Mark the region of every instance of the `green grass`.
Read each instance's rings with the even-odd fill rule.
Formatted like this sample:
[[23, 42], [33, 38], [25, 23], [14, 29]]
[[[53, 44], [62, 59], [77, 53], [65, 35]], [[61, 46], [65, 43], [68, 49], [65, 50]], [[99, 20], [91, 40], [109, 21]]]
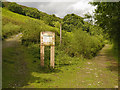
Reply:
[[[45, 67], [45, 68], [40, 67], [40, 60], [33, 57], [33, 55], [28, 52], [29, 50], [29, 48], [27, 48], [18, 44], [18, 45], [14, 47], [10, 46], [12, 47], [3, 48], [3, 88], [6, 87], [4, 88], [26, 87], [34, 87], [32, 88], [39, 87], [56, 87], [57, 84], [60, 87], [65, 87], [66, 85], [63, 86], [62, 83], [64, 82], [65, 84], [65, 80], [67, 83], [70, 77], [71, 79], [73, 75], [69, 75], [74, 71], [76, 72], [75, 68], [78, 67], [82, 67], [84, 62], [86, 62], [82, 60], [77, 58], [73, 58], [77, 60], [78, 61], [74, 63], [76, 64], [70, 65], [58, 66], [54, 69], [49, 68]], [[66, 87], [70, 87], [69, 85]], [[75, 78], [74, 76], [73, 80]], [[75, 73], [74, 75], [76, 75]], [[60, 77], [60, 81], [59, 79]], [[50, 84], [51, 82], [51, 86]]]
[[107, 53], [108, 51], [108, 56], [112, 56], [117, 62], [118, 60], [118, 47], [116, 46], [113, 45], [115, 44], [110, 44], [110, 46], [108, 48]]
[[[76, 69], [77, 65], [67, 65], [69, 66], [58, 67], [53, 70], [44, 68], [44, 71], [41, 71], [43, 70], [39, 67], [41, 66], [38, 66], [37, 72], [35, 71], [30, 74], [34, 77], [30, 79], [38, 78], [33, 82], [29, 82], [29, 85], [23, 87], [28, 88], [32, 87], [33, 88], [37, 87], [41, 88], [39, 87], [44, 88], [51, 88], [49, 87], [53, 88], [57, 88], [62, 87], [60, 88], [65, 87], [70, 87], [70, 85], [66, 83], [68, 82], [72, 83], [70, 82], [76, 78], [75, 76], [77, 75], [73, 72], [75, 71], [76, 73], [75, 67]], [[79, 64], [82, 68], [83, 63], [81, 60], [81, 64]], [[67, 84], [64, 84], [65, 83]]]
[[[24, 88], [102, 88], [115, 88], [113, 87], [117, 86], [117, 74], [112, 72], [106, 68], [103, 68], [97, 65], [100, 63], [97, 63], [91, 60], [86, 60], [82, 58], [73, 58], [74, 60], [72, 64], [64, 65], [56, 65], [54, 69], [47, 67], [43, 67], [45, 68], [40, 67], [40, 60], [33, 56], [33, 54], [29, 52], [31, 49], [21, 45], [20, 44], [16, 42], [17, 45], [16, 46], [12, 46], [5, 48], [3, 48], [3, 88], [19, 88], [17, 87]], [[106, 65], [111, 65], [108, 63], [106, 63]], [[106, 53], [106, 50], [105, 51]]]

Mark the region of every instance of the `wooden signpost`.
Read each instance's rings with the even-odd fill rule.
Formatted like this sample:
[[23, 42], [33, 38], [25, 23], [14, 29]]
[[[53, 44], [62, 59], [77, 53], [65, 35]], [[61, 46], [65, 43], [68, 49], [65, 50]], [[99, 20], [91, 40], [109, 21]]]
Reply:
[[60, 46], [62, 42], [62, 24], [60, 24]]
[[50, 57], [50, 66], [54, 68], [54, 57], [55, 49], [54, 51], [55, 47], [55, 33], [54, 32], [50, 32], [46, 31], [47, 32], [41, 32], [40, 35], [40, 42], [41, 40], [40, 48], [40, 52], [41, 62], [41, 66], [44, 66], [44, 47], [47, 46], [51, 46]]

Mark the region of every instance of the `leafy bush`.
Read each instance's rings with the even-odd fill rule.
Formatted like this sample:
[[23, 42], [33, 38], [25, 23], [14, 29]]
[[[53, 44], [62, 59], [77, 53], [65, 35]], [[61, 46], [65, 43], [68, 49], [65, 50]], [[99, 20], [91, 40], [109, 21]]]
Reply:
[[89, 33], [87, 33], [81, 30], [76, 30], [73, 32], [67, 33], [64, 37], [64, 39], [63, 46], [62, 46], [66, 53], [67, 53], [72, 57], [77, 56], [81, 56], [81, 55], [86, 58], [90, 58], [94, 56], [95, 56], [99, 49], [100, 50], [103, 46], [103, 40], [102, 42], [99, 38], [101, 37], [99, 36], [94, 37], [96, 36], [90, 36]]
[[55, 64], [58, 65], [66, 65], [73, 64], [74, 59], [73, 61], [74, 58], [70, 57], [67, 53], [66, 55], [64, 51], [56, 50], [55, 51], [55, 56], [56, 54], [55, 59]]

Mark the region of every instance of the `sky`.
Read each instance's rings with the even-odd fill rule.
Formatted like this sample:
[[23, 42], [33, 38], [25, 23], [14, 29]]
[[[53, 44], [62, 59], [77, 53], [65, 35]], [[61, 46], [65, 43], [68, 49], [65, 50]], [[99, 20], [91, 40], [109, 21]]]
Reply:
[[89, 12], [91, 14], [93, 14], [93, 12], [96, 7], [93, 6], [89, 4], [88, 5], [89, 1], [93, 1], [91, 0], [36, 0], [38, 1], [34, 0], [6, 0], [9, 1], [13, 1], [17, 2], [17, 3], [25, 6], [32, 7], [36, 8], [41, 11], [47, 13], [51, 15], [52, 14], [54, 14], [58, 17], [63, 18], [65, 15], [74, 13], [75, 14], [80, 15], [78, 16], [84, 17], [84, 13], [85, 14]]

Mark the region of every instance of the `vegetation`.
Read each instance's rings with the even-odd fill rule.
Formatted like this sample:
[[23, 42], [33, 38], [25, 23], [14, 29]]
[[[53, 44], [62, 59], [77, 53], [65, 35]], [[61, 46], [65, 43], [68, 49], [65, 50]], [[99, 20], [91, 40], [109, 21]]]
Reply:
[[2, 39], [4, 39], [11, 36], [11, 35], [19, 33], [21, 30], [20, 26], [13, 24], [11, 22], [7, 24], [2, 27], [3, 32], [2, 33]]
[[111, 3], [107, 2], [100, 2], [102, 3], [98, 2], [95, 2], [91, 4], [96, 6], [97, 4], [97, 9], [95, 11], [95, 19], [97, 20], [96, 23], [98, 25], [104, 29], [104, 32], [109, 33], [110, 37], [115, 38], [115, 37], [118, 38], [117, 35], [118, 37], [118, 33], [117, 33], [119, 29], [118, 30], [119, 26], [119, 18], [118, 20], [119, 16], [119, 10], [120, 6], [119, 8], [120, 3], [112, 2]]
[[63, 22], [63, 29], [64, 29], [70, 32], [74, 29], [76, 29], [74, 28], [78, 29], [83, 26], [84, 22], [83, 23], [83, 18], [74, 14], [68, 14], [64, 17]]
[[8, 7], [8, 9], [12, 11], [13, 12], [21, 14], [24, 14], [23, 10], [20, 6], [20, 5], [17, 4], [13, 2], [14, 3], [11, 3]]
[[[3, 8], [3, 39], [8, 37], [12, 35], [17, 33], [22, 32], [22, 44], [29, 47], [34, 46], [35, 43], [36, 45], [40, 43], [40, 38], [39, 38], [41, 30], [42, 31], [52, 31], [56, 33], [56, 60], [58, 60], [59, 62], [60, 57], [59, 58], [60, 54], [63, 55], [64, 59], [62, 59], [61, 58], [61, 62], [67, 61], [65, 62], [68, 63], [70, 62], [66, 60], [65, 59], [65, 58], [69, 58], [68, 60], [71, 58], [76, 57], [78, 57], [91, 58], [97, 54], [97, 53], [104, 45], [102, 33], [102, 29], [96, 26], [94, 26], [83, 21], [83, 18], [74, 14], [69, 14], [65, 16], [62, 22], [63, 24], [63, 29], [65, 28], [65, 29], [66, 30], [62, 30], [62, 46], [60, 46], [59, 41], [59, 27], [58, 27], [60, 23], [58, 22], [54, 23], [55, 27], [51, 26], [50, 25], [45, 23], [45, 21], [37, 19], [29, 18], [34, 16], [35, 15], [28, 17], [21, 15], [13, 13], [8, 10]], [[28, 8], [29, 11], [27, 12], [35, 12], [37, 9], [34, 10], [33, 8]], [[16, 3], [12, 3], [8, 5], [8, 7], [12, 7], [9, 5], [11, 5], [15, 6], [13, 4], [17, 5]], [[37, 56], [35, 55], [39, 56], [39, 53], [35, 53], [33, 55]], [[65, 25], [69, 26], [69, 28], [66, 28], [65, 27]], [[36, 49], [32, 51], [33, 53], [36, 52]], [[73, 20], [76, 20], [76, 22], [73, 22]], [[71, 27], [72, 24], [75, 27]], [[39, 46], [38, 45], [38, 49], [37, 52], [39, 50]], [[28, 16], [31, 14], [27, 14], [27, 16]], [[25, 9], [27, 10], [27, 8], [23, 8]], [[40, 57], [38, 57], [39, 60]], [[11, 29], [10, 27], [11, 25]], [[57, 59], [58, 57], [59, 59]], [[72, 58], [71, 60], [73, 60]], [[64, 64], [63, 62], [62, 64]], [[72, 32], [69, 32], [70, 31]], [[64, 54], [65, 53], [67, 54]]]
[[[38, 10], [38, 9], [22, 6], [15, 3], [12, 3], [4, 2], [4, 7], [2, 8], [2, 21], [3, 21], [2, 26], [2, 33], [4, 34], [2, 35], [3, 42], [5, 42], [5, 46], [4, 43], [3, 43], [4, 49], [3, 49], [3, 68], [5, 69], [3, 70], [3, 87], [32, 87], [33, 86], [33, 88], [37, 86], [37, 87], [40, 87], [39, 84], [41, 84], [41, 86], [46, 87], [46, 86], [42, 85], [43, 84], [48, 82], [51, 82], [54, 78], [50, 78], [52, 74], [58, 75], [59, 77], [62, 77], [63, 76], [62, 80], [60, 80], [60, 82], [64, 82], [65, 80], [68, 80], [68, 78], [66, 78], [72, 72], [72, 70], [75, 72], [73, 75], [74, 77], [78, 71], [79, 72], [80, 70], [79, 68], [83, 68], [86, 62], [87, 62], [86, 60], [91, 59], [92, 57], [96, 56], [98, 53], [103, 47], [105, 45], [105, 43], [109, 43], [107, 40], [110, 33], [104, 34], [110, 27], [108, 28], [105, 25], [106, 28], [101, 27], [101, 25], [97, 25], [96, 23], [95, 25], [90, 24], [90, 23], [84, 21], [83, 18], [77, 15], [74, 14], [68, 14], [62, 19], [54, 15], [49, 15]], [[49, 64], [50, 51], [50, 47], [45, 47], [45, 67], [44, 68], [40, 67], [40, 46], [39, 43], [40, 43], [40, 32], [42, 32], [42, 31], [52, 31], [52, 32], [55, 32], [55, 68], [53, 69], [50, 66]], [[59, 31], [60, 23], [62, 24], [62, 44], [60, 45], [60, 31]], [[18, 35], [15, 36], [15, 41], [17, 38], [19, 38], [21, 42], [18, 42], [19, 40], [14, 42], [13, 38], [10, 38], [10, 36], [18, 34]], [[7, 44], [7, 42], [6, 41], [4, 41], [6, 39], [8, 40], [8, 43], [14, 43], [14, 45], [9, 46], [10, 44], [8, 44], [8, 48], [6, 44]], [[43, 74], [47, 76], [48, 75], [48, 78], [45, 78], [43, 77]], [[62, 87], [56, 80], [55, 83]], [[47, 87], [52, 87], [52, 86], [47, 85]], [[24, 80], [23, 75], [25, 76], [25, 80]], [[21, 36], [19, 36], [19, 33], [21, 33]], [[8, 70], [8, 72], [5, 72], [5, 70]], [[15, 77], [13, 77], [13, 74], [15, 74]], [[57, 79], [57, 76], [55, 76], [55, 79]], [[57, 86], [53, 85], [53, 87], [57, 87]], [[94, 87], [97, 87], [97, 85], [95, 85]], [[89, 82], [86, 83], [86, 84], [89, 84]], [[10, 40], [6, 38], [10, 38]], [[63, 69], [67, 69], [67, 70], [63, 70]], [[107, 73], [107, 74], [111, 74], [111, 73]], [[65, 73], [64, 72], [67, 72], [67, 74]], [[97, 14], [96, 14], [96, 17], [97, 17]], [[112, 28], [110, 32], [112, 31]], [[63, 70], [64, 72], [61, 72]], [[54, 84], [52, 83], [51, 85]], [[115, 34], [116, 36], [117, 34]], [[12, 58], [11, 56], [13, 56]], [[100, 59], [98, 59], [99, 61]], [[18, 67], [20, 65], [20, 67]], [[56, 74], [58, 72], [58, 74]], [[48, 75], [50, 73], [50, 75]], [[64, 75], [66, 76], [64, 77]], [[14, 79], [16, 80], [14, 81]], [[21, 81], [19, 82], [19, 80]], [[34, 82], [33, 84], [32, 82]], [[68, 85], [68, 87], [70, 86]], [[18, 69], [18, 72], [17, 69]], [[72, 77], [72, 76], [69, 76]], [[76, 82], [79, 83], [79, 82]], [[72, 86], [75, 87], [75, 86]], [[99, 22], [98, 23], [99, 24]], [[25, 71], [25, 73], [24, 72]], [[8, 74], [9, 73], [9, 75]], [[111, 84], [113, 86], [113, 85]]]
[[[82, 31], [83, 30], [75, 30], [75, 31], [67, 35], [67, 33], [65, 39], [66, 41], [63, 42], [66, 44], [63, 44], [64, 48], [63, 46], [63, 50], [65, 50], [69, 55], [74, 57], [75, 56], [79, 56], [81, 55], [86, 58], [90, 58], [96, 55], [97, 52], [102, 48], [104, 44], [103, 43], [103, 37], [101, 36], [102, 37], [98, 36], [91, 36], [87, 33]], [[67, 40], [69, 39], [70, 41]], [[66, 42], [67, 41], [69, 42]]]
[[[54, 27], [54, 23], [57, 21], [61, 21], [61, 19], [57, 17], [53, 14], [54, 15], [49, 15], [43, 12], [42, 12], [35, 8], [28, 7], [22, 6], [14, 2], [11, 3], [5, 2], [3, 3], [5, 3], [6, 7], [7, 8], [11, 11], [15, 12], [16, 13], [17, 13], [27, 16], [38, 19], [44, 20], [46, 24], [50, 24], [49, 25]], [[7, 6], [6, 4], [7, 3]]]
[[[56, 52], [56, 56], [55, 63], [57, 64], [54, 69], [50, 68], [49, 68], [49, 62], [48, 58], [49, 54], [49, 48], [46, 47], [45, 60], [45, 65], [48, 65], [48, 66], [47, 66], [43, 68], [40, 67], [40, 59], [38, 59], [39, 55], [36, 53], [39, 53], [39, 48], [38, 50], [39, 45], [31, 45], [31, 47], [27, 48], [19, 43], [16, 42], [16, 43], [11, 46], [9, 46], [6, 48], [4, 48], [6, 44], [4, 42], [3, 51], [3, 62], [2, 66], [3, 70], [3, 78], [2, 76], [3, 83], [2, 87], [5, 88], [67, 88], [65, 87], [74, 88], [99, 88], [117, 88], [118, 83], [117, 78], [118, 78], [118, 74], [119, 73], [115, 72], [115, 66], [114, 69], [110, 68], [106, 68], [102, 65], [109, 66], [112, 64], [109, 62], [108, 61], [108, 57], [110, 58], [111, 56], [111, 54], [106, 57], [103, 55], [105, 55], [106, 50], [104, 50], [102, 57], [104, 56], [107, 59], [101, 61], [101, 59], [100, 57], [95, 60], [86, 60], [85, 58], [75, 57], [77, 58], [72, 58], [65, 54], [65, 53], [54, 51]], [[109, 70], [113, 70], [112, 72]], [[5, 42], [7, 43], [11, 42], [9, 41], [10, 42]], [[108, 47], [108, 49], [107, 52], [109, 49]]]
[[114, 49], [112, 49], [116, 51], [114, 52], [118, 52], [118, 42], [120, 42], [119, 37], [120, 33], [119, 32], [120, 19], [119, 18], [120, 10], [118, 9], [120, 9], [119, 5], [120, 7], [120, 2], [95, 2], [91, 3], [91, 4], [98, 7], [96, 8], [95, 12], [95, 16], [96, 24], [101, 27], [102, 27], [104, 31], [103, 32], [109, 35], [109, 39], [111, 40], [114, 45]]

